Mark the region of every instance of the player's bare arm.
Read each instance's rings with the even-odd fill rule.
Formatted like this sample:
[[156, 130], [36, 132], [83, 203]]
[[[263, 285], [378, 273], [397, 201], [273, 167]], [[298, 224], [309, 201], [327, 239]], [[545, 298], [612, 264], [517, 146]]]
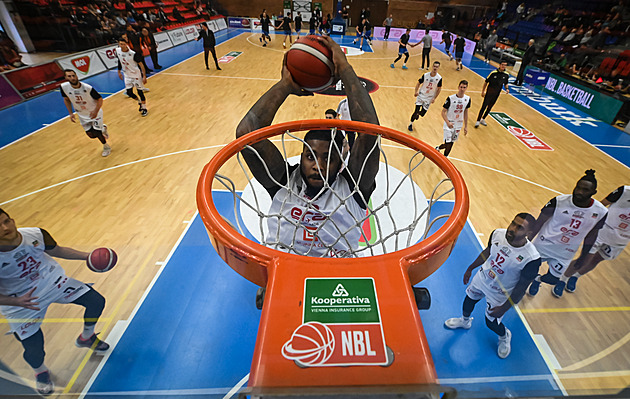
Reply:
[[38, 297], [32, 296], [37, 287], [33, 287], [30, 291], [23, 295], [18, 297], [7, 296], [0, 294], [0, 305], [5, 306], [12, 306], [21, 307], [33, 310], [40, 310], [40, 308], [36, 306], [39, 304], [36, 300]]
[[442, 117], [445, 122], [446, 123], [448, 127], [452, 129], [454, 126], [454, 124], [448, 120], [447, 115], [447, 110], [446, 108], [442, 108]]
[[481, 97], [485, 97], [486, 93], [486, 91], [488, 84], [487, 82], [484, 82], [481, 92]]
[[71, 122], [76, 123], [76, 117], [72, 108], [72, 104], [70, 99], [66, 97], [64, 97], [64, 103], [69, 113], [70, 118]]
[[[236, 137], [239, 138], [255, 130], [271, 125], [274, 117], [279, 108], [289, 95], [293, 94], [301, 96], [313, 94], [303, 90], [293, 80], [286, 66], [286, 55], [283, 63], [281, 80], [269, 89], [252, 107], [241, 121], [236, 130]], [[277, 182], [283, 183], [286, 178], [286, 163], [283, 156], [275, 145], [268, 140], [264, 140], [251, 145], [256, 151], [246, 149], [242, 151], [243, 156], [255, 178], [266, 188], [272, 188], [277, 186]], [[269, 174], [265, 169], [269, 168]]]
[[490, 246], [487, 246], [479, 255], [467, 269], [463, 277], [463, 283], [467, 285], [470, 280], [470, 278], [474, 269], [482, 265], [488, 258], [490, 254]]
[[528, 236], [529, 240], [533, 240], [536, 235], [538, 234], [544, 223], [552, 217], [555, 210], [556, 204], [556, 200], [557, 199], [553, 198], [543, 207], [537, 219]]
[[138, 65], [141, 71], [142, 76], [142, 80], [143, 84], [146, 84], [147, 82], [146, 72], [143, 64], [142, 63], [138, 63]]
[[58, 258], [73, 260], [87, 260], [89, 253], [80, 251], [67, 247], [55, 246], [54, 248], [45, 250], [48, 255]]
[[89, 117], [92, 119], [96, 118], [99, 112], [103, 105], [103, 99], [102, 97], [97, 100], [97, 101], [95, 109], [90, 113]]
[[118, 75], [121, 81], [122, 79], [123, 81], [122, 69], [122, 65], [120, 61], [120, 58], [118, 61], [118, 68], [117, 66], [118, 71]]
[[[337, 76], [342, 80], [346, 91], [350, 113], [352, 120], [379, 125], [377, 114], [368, 91], [364, 88], [339, 45], [331, 37], [321, 37], [320, 40], [328, 45], [331, 49]], [[360, 191], [367, 198], [373, 187], [375, 178], [378, 171], [380, 152], [375, 146], [378, 138], [374, 135], [359, 133], [355, 142], [348, 163], [348, 170], [352, 177], [357, 180]]]
[[419, 90], [421, 85], [420, 81], [418, 81], [415, 88], [414, 93], [414, 97], [417, 97], [419, 93]]
[[443, 87], [439, 86], [438, 86], [436, 90], [436, 92], [432, 101], [432, 105], [436, 101], [438, 97], [441, 92], [441, 88]]
[[464, 111], [463, 116], [464, 125], [463, 126], [464, 135], [467, 135], [468, 129], [467, 131], [468, 117], [468, 109], [467, 107]]

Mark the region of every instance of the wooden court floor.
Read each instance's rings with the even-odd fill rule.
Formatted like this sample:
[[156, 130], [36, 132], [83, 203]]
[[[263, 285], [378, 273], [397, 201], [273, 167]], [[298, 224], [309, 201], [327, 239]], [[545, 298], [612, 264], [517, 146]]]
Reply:
[[[85, 137], [80, 127], [64, 119], [0, 151], [0, 168], [3, 172], [0, 196], [1, 205], [22, 226], [44, 226], [61, 245], [88, 251], [99, 245], [115, 248], [119, 256], [119, 264], [112, 272], [101, 275], [92, 274], [80, 261], [60, 261], [67, 274], [94, 285], [109, 301], [98, 327], [105, 337], [117, 321], [127, 319], [192, 216], [196, 212], [195, 191], [200, 171], [219, 148], [233, 139], [237, 124], [254, 102], [279, 79], [283, 49], [278, 39], [263, 49], [254, 35], [243, 34], [216, 47], [219, 56], [233, 50], [244, 52], [220, 71], [205, 71], [201, 54], [149, 78], [148, 117], [141, 119], [135, 103], [120, 93], [105, 99], [104, 113], [111, 137], [112, 155], [102, 159], [99, 146]], [[424, 118], [416, 122], [413, 135], [435, 146], [442, 141], [441, 105], [463, 79], [470, 81], [468, 92], [472, 99], [468, 136], [462, 136], [455, 145], [450, 158], [466, 179], [471, 201], [469, 218], [484, 243], [493, 229], [506, 227], [516, 213], [527, 211], [537, 216], [541, 207], [555, 195], [569, 193], [587, 168], [596, 169], [599, 186], [596, 198], [600, 200], [618, 186], [630, 183], [629, 169], [513, 97], [502, 94], [493, 111], [508, 113], [554, 149], [550, 151], [530, 151], [491, 119], [487, 127], [472, 129], [481, 101], [482, 78], [468, 69], [458, 72], [445, 55], [434, 49], [431, 58], [441, 61], [444, 83], [441, 95]], [[580, 280], [577, 293], [556, 300], [546, 285], [535, 299], [526, 297], [519, 306], [534, 334], [543, 334], [562, 369], [556, 372], [569, 393], [618, 391], [630, 383], [630, 254], [627, 248], [617, 260], [602, 263], [595, 271]], [[421, 49], [413, 48], [407, 71], [388, 67], [397, 54], [397, 43], [374, 41], [374, 52], [349, 58], [358, 75], [374, 81], [381, 87], [372, 95], [381, 124], [404, 132], [414, 107], [413, 89], [420, 75]], [[52, 305], [44, 327], [47, 361], [57, 385], [69, 392], [80, 392], [99, 362], [72, 344], [83, 323], [77, 307]], [[307, 98], [289, 97], [273, 122], [322, 118], [326, 109], [336, 107], [340, 98], [320, 95]], [[0, 335], [0, 359], [19, 375], [32, 380], [32, 372], [22, 358], [22, 348], [12, 336]], [[8, 331], [8, 325], [0, 322], [0, 334]], [[462, 276], [453, 276], [453, 282], [460, 285]]]

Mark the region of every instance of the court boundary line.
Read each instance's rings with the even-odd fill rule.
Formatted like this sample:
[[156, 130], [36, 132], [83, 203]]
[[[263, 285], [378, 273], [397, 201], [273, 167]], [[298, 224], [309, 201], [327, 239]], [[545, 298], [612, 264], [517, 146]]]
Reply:
[[606, 357], [610, 354], [614, 352], [630, 341], [630, 333], [627, 333], [624, 337], [602, 350], [594, 354], [589, 357], [563, 368], [567, 372], [578, 370], [585, 367], [590, 365]]
[[[142, 296], [127, 319], [125, 325], [120, 334], [121, 339], [124, 335], [124, 334], [147, 297], [167, 265], [183, 239], [191, 227], [195, 218], [197, 217], [198, 211], [195, 212], [190, 221], [186, 226], [164, 261], [163, 265], [159, 269], [150, 283], [145, 290]], [[120, 339], [111, 346], [106, 357], [102, 359], [97, 368], [93, 373], [78, 398], [81, 399], [88, 395], [89, 390], [105, 365], [109, 358], [109, 356], [114, 350], [120, 341]]]
[[[43, 126], [38, 129], [23, 136], [1, 147], [0, 146], [0, 151], [16, 143], [49, 127], [65, 119], [69, 118], [69, 115], [67, 115], [61, 118]], [[185, 59], [163, 70], [158, 71], [152, 75], [147, 77], [147, 80], [172, 68], [188, 60], [201, 54], [201, 51], [199, 53]], [[104, 101], [115, 95], [125, 91], [125, 88], [111, 94], [104, 99]], [[95, 77], [101, 75], [116, 71], [113, 69], [109, 69], [98, 75], [94, 75]], [[223, 44], [232, 39], [240, 36], [240, 34], [230, 38], [229, 37], [224, 41], [216, 46]], [[226, 29], [226, 32], [218, 35], [229, 34], [229, 29]], [[192, 41], [185, 43], [192, 43]], [[51, 93], [55, 90], [48, 92]], [[171, 50], [168, 49], [164, 51]]]

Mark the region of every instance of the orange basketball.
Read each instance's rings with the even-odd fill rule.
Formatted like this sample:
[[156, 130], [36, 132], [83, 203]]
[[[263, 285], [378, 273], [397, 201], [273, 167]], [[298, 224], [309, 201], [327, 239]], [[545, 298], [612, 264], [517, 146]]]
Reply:
[[333, 83], [334, 67], [332, 59], [332, 51], [318, 40], [316, 35], [308, 35], [297, 40], [291, 47], [287, 54], [286, 63], [288, 69], [296, 83], [306, 90], [311, 91], [317, 91], [322, 90], [328, 87]]
[[117, 255], [113, 249], [107, 248], [98, 248], [93, 250], [88, 257], [86, 262], [89, 269], [95, 272], [105, 272], [111, 270], [115, 265], [117, 261]]

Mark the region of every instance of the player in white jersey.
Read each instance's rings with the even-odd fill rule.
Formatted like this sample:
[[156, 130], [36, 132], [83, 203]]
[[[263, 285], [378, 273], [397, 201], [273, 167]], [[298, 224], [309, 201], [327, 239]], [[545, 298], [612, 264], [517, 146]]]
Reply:
[[[252, 144], [253, 150], [247, 149], [241, 152], [255, 178], [263, 185], [272, 198], [271, 209], [276, 213], [269, 220], [270, 232], [266, 239], [272, 245], [294, 253], [316, 256], [350, 257], [358, 247], [361, 223], [354, 219], [363, 220], [369, 199], [375, 187], [375, 178], [378, 171], [380, 154], [377, 148], [377, 136], [359, 133], [348, 159], [347, 167], [340, 173], [342, 162], [341, 155], [342, 135], [329, 130], [313, 130], [306, 134], [299, 165], [288, 165], [281, 152], [269, 139]], [[326, 35], [317, 39], [331, 49], [336, 75], [340, 77], [347, 93], [349, 109], [354, 120], [375, 124], [379, 124], [375, 109], [369, 94], [362, 85], [339, 45]], [[265, 93], [248, 112], [237, 127], [236, 138], [241, 137], [257, 129], [270, 125], [279, 108], [289, 95], [309, 95], [294, 82], [285, 65], [283, 65], [281, 80]], [[334, 225], [341, 221], [345, 227], [338, 229]], [[295, 190], [289, 194], [287, 186]], [[262, 289], [257, 298], [262, 300]], [[323, 212], [335, 210], [328, 215]]]
[[97, 138], [103, 145], [103, 150], [101, 154], [104, 158], [111, 154], [111, 148], [107, 141], [108, 136], [107, 127], [103, 122], [103, 98], [93, 87], [88, 84], [80, 82], [74, 70], [70, 69], [64, 70], [65, 78], [69, 81], [61, 84], [60, 89], [65, 104], [70, 116], [70, 120], [76, 124], [76, 118], [73, 111], [73, 106], [79, 116], [79, 120], [89, 138]]
[[463, 316], [446, 320], [445, 327], [452, 329], [462, 328], [469, 329], [472, 325], [472, 312], [477, 302], [485, 296], [487, 304], [485, 315], [486, 325], [499, 336], [499, 343], [497, 352], [499, 357], [506, 358], [511, 350], [511, 332], [502, 323], [503, 316], [508, 310], [522, 299], [528, 286], [537, 275], [541, 262], [540, 256], [534, 245], [526, 238], [530, 228], [535, 224], [535, 218], [527, 213], [521, 213], [516, 215], [507, 229], [497, 229], [491, 234], [488, 245], [467, 269], [463, 277], [464, 284], [468, 284], [473, 270], [477, 267], [481, 266], [480, 270], [476, 273], [466, 291], [463, 307]]
[[89, 254], [66, 247], [60, 247], [46, 230], [38, 228], [17, 228], [14, 220], [0, 208], [0, 311], [8, 321], [12, 332], [24, 348], [24, 359], [35, 371], [38, 393], [45, 395], [51, 394], [54, 390], [49, 370], [44, 363], [44, 338], [40, 327], [50, 304], [55, 303], [67, 304], [72, 303], [85, 307], [84, 320], [84, 329], [75, 342], [78, 347], [91, 348], [98, 352], [108, 351], [109, 345], [98, 339], [94, 331], [95, 325], [105, 306], [105, 300], [102, 295], [84, 283], [66, 276], [64, 270], [51, 256], [66, 259], [86, 260]]
[[[144, 85], [147, 81], [146, 74], [143, 63], [144, 58], [141, 53], [137, 53], [131, 50], [125, 38], [121, 38], [118, 42], [119, 46], [116, 50], [116, 54], [118, 58], [118, 74], [120, 79], [124, 81], [125, 85], [126, 93], [129, 97], [137, 101], [139, 105], [139, 111], [143, 117], [149, 114], [146, 105], [146, 100], [144, 92]], [[133, 93], [133, 87], [137, 88], [138, 96]]]
[[462, 129], [467, 136], [468, 110], [472, 104], [469, 95], [464, 95], [469, 83], [465, 80], [461, 80], [458, 86], [458, 93], [449, 96], [443, 106], [442, 113], [442, 117], [444, 121], [443, 129], [444, 133], [444, 143], [435, 148], [439, 150], [444, 149], [444, 155], [449, 156], [453, 145], [459, 136]]
[[442, 83], [442, 77], [437, 72], [440, 66], [440, 61], [434, 61], [431, 72], [425, 73], [418, 81], [415, 88], [414, 95], [416, 97], [415, 108], [408, 126], [408, 131], [413, 131], [413, 122], [426, 114], [431, 104], [435, 102], [441, 91]]
[[603, 260], [613, 260], [621, 253], [630, 241], [630, 186], [621, 186], [611, 193], [602, 201], [602, 205], [608, 207], [608, 212], [603, 226], [599, 231], [593, 244], [585, 242], [580, 257], [572, 262], [556, 284], [552, 292], [557, 297], [561, 297], [564, 290], [571, 293], [575, 291], [578, 278], [591, 271]]
[[594, 170], [590, 169], [586, 171], [584, 176], [578, 181], [571, 195], [560, 195], [550, 200], [543, 208], [531, 233], [530, 238], [536, 237], [533, 242], [540, 254], [543, 262], [547, 262], [549, 268], [547, 273], [542, 276], [537, 276], [530, 286], [528, 291], [529, 295], [534, 296], [538, 293], [541, 281], [554, 286], [567, 268], [581, 245], [588, 245], [594, 241], [599, 229], [603, 226], [607, 210], [600, 202], [591, 197], [597, 192], [597, 183]]

